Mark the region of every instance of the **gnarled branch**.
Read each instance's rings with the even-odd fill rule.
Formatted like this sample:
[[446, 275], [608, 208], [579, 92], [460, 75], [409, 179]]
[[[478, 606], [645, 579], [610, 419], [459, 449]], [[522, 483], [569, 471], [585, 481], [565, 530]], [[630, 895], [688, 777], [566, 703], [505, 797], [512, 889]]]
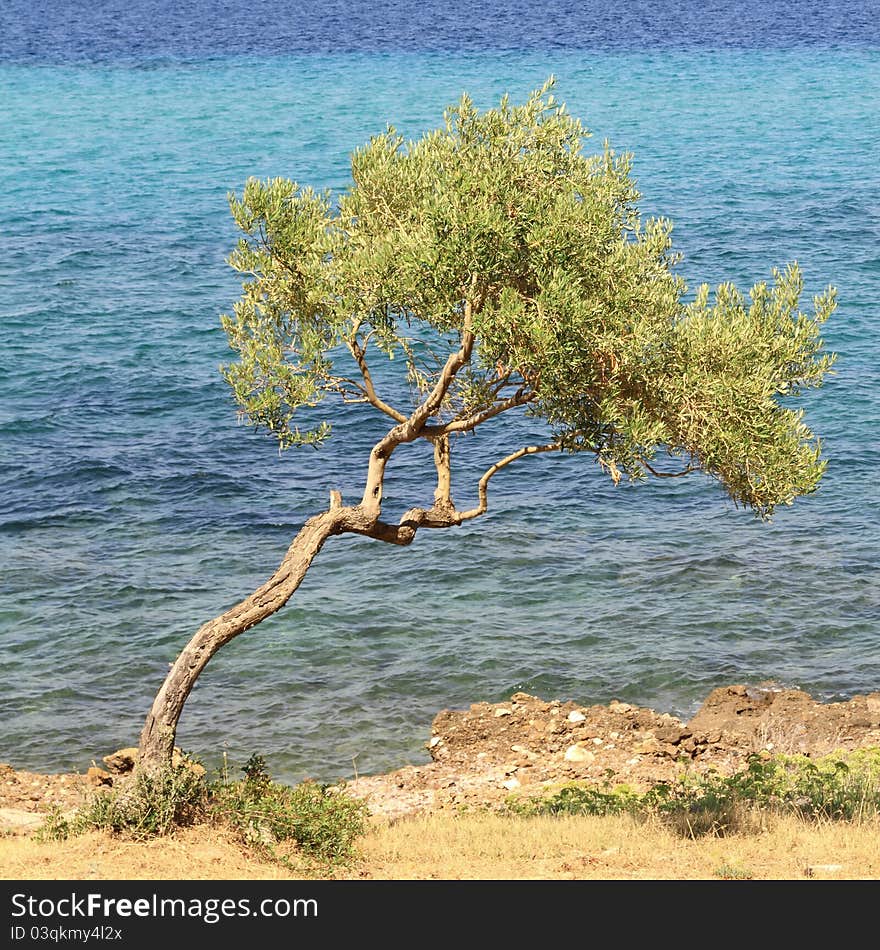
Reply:
[[675, 478], [684, 476], [693, 472], [701, 470], [699, 466], [689, 465], [684, 469], [676, 472], [663, 472], [655, 469], [646, 460], [642, 459], [642, 463], [647, 470], [655, 477], [670, 478]]
[[449, 436], [441, 435], [432, 440], [434, 449], [434, 461], [437, 474], [437, 486], [435, 490], [435, 506], [454, 507], [451, 497], [451, 480], [450, 449]]
[[477, 507], [459, 514], [460, 521], [470, 520], [485, 513], [488, 507], [488, 483], [497, 472], [511, 463], [525, 456], [535, 454], [559, 450], [562, 446], [557, 442], [541, 445], [526, 446], [514, 452], [495, 463], [485, 472], [478, 483], [479, 503]]
[[[361, 505], [367, 510], [374, 511], [377, 518], [381, 509], [382, 483], [387, 462], [398, 445], [413, 441], [421, 435], [429, 418], [437, 412], [453, 380], [462, 367], [470, 361], [475, 340], [473, 328], [474, 305], [470, 299], [465, 301], [460, 347], [447, 358], [435, 384], [420, 405], [408, 417], [393, 428], [374, 446], [371, 452], [365, 489]], [[476, 274], [472, 280], [472, 287], [476, 287]]]
[[383, 400], [376, 391], [366, 359], [366, 347], [361, 345], [356, 337], [349, 341], [347, 345], [357, 364], [363, 379], [363, 385], [362, 390], [368, 402], [385, 414], [399, 423], [406, 422], [407, 416]]
[[536, 398], [536, 394], [519, 389], [516, 393], [504, 400], [466, 418], [455, 420], [444, 425], [431, 427], [431, 430], [440, 433], [450, 433], [470, 431], [487, 421], [511, 409], [528, 404]]

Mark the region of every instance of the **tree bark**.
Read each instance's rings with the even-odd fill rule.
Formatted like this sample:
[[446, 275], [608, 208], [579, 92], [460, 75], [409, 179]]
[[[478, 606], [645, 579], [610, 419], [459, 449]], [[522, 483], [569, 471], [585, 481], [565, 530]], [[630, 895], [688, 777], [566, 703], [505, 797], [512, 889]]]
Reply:
[[172, 665], [153, 703], [140, 737], [139, 767], [142, 771], [153, 772], [170, 767], [178, 722], [186, 701], [204, 667], [222, 646], [280, 609], [300, 585], [309, 567], [329, 536], [341, 533], [348, 511], [332, 503], [329, 510], [308, 520], [294, 539], [278, 569], [259, 589], [223, 614], [201, 626]]

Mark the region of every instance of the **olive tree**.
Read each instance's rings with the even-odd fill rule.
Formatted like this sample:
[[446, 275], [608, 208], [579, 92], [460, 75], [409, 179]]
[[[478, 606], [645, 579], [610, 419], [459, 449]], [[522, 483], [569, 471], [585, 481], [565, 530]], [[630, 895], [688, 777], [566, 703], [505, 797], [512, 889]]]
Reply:
[[[768, 520], [776, 507], [815, 490], [825, 468], [818, 440], [802, 421], [803, 411], [782, 403], [821, 382], [833, 362], [819, 334], [836, 303], [833, 287], [813, 299], [811, 314], [801, 312], [802, 277], [794, 263], [742, 293], [731, 283], [689, 291], [676, 268], [669, 220], [641, 218], [629, 154], [583, 152], [588, 131], [553, 98], [551, 80], [519, 106], [503, 98], [498, 107], [480, 112], [466, 95], [444, 114], [444, 126], [409, 142], [390, 127], [351, 155], [351, 187], [336, 197], [281, 178], [249, 181], [230, 206], [242, 236], [229, 261], [243, 276], [243, 296], [222, 322], [235, 358], [222, 371], [245, 418], [275, 436], [282, 448], [320, 444], [331, 434], [332, 411], [316, 409], [325, 399], [357, 404], [387, 420], [387, 428], [365, 458], [362, 497], [347, 501], [329, 484], [329, 507], [306, 520], [274, 573], [258, 590], [199, 628], [171, 667], [147, 718], [140, 741], [141, 766], [154, 770], [170, 762], [179, 716], [198, 676], [219, 648], [280, 609], [296, 590], [327, 539], [349, 533], [396, 545], [410, 545], [421, 529], [446, 529], [480, 517], [488, 511], [490, 481], [499, 470], [536, 453], [586, 453], [615, 481], [701, 472], [717, 481], [734, 503]], [[489, 458], [471, 490], [472, 505], [460, 508], [451, 491], [456, 442], [507, 413], [531, 415], [547, 434], [534, 444], [510, 443], [507, 455]], [[398, 520], [383, 520], [383, 485], [389, 463], [399, 447], [421, 439], [431, 443], [433, 460], [425, 477], [434, 502], [410, 507]]]

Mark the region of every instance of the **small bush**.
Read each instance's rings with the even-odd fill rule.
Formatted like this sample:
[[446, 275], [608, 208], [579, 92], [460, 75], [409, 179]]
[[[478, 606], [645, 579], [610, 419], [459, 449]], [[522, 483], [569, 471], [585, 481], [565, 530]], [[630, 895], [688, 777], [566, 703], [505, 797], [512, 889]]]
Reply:
[[652, 806], [661, 813], [673, 818], [685, 811], [690, 816], [710, 817], [723, 829], [726, 816], [742, 814], [744, 807], [772, 812], [798, 815], [806, 819], [856, 820], [880, 813], [880, 749], [836, 753], [815, 759], [801, 755], [751, 756], [745, 769], [729, 777], [722, 777], [712, 773], [698, 778], [684, 777], [671, 786], [662, 786], [652, 791]]
[[533, 815], [582, 815], [599, 816], [616, 815], [631, 812], [636, 813], [642, 810], [642, 797], [628, 786], [622, 785], [601, 787], [578, 783], [568, 783], [542, 799], [514, 799], [509, 802], [508, 811], [522, 816]]
[[277, 860], [289, 863], [278, 849], [279, 845], [292, 844], [303, 857], [328, 865], [341, 864], [354, 856], [356, 839], [365, 831], [367, 815], [366, 804], [349, 796], [342, 787], [333, 787], [309, 781], [293, 787], [281, 785], [271, 780], [262, 757], [252, 756], [243, 769], [246, 778], [236, 783], [220, 782], [211, 788], [211, 813], [218, 819], [235, 830], [244, 842]]
[[602, 787], [573, 782], [538, 800], [520, 800], [508, 805], [510, 814], [548, 814], [603, 815], [627, 813], [645, 817], [656, 815], [673, 831], [689, 837], [760, 832], [766, 813], [795, 814], [809, 820], [858, 820], [880, 814], [880, 749], [841, 752], [815, 759], [804, 756], [782, 755], [767, 757], [756, 754], [750, 757], [745, 768], [732, 776], [722, 776], [712, 772], [698, 776], [686, 773], [673, 782], [657, 784], [642, 794], [626, 786]]
[[79, 832], [92, 829], [101, 829], [138, 840], [169, 834], [176, 827], [191, 825], [204, 817], [207, 804], [207, 786], [202, 776], [183, 765], [156, 773], [137, 773], [131, 782], [118, 790], [97, 794], [78, 812], [72, 823], [72, 830]]
[[333, 787], [308, 781], [292, 788], [272, 781], [262, 756], [253, 755], [243, 767], [244, 779], [238, 782], [220, 781], [210, 785], [186, 764], [154, 774], [138, 774], [124, 787], [94, 794], [70, 819], [57, 810], [50, 812], [36, 836], [41, 840], [59, 840], [96, 829], [139, 840], [170, 833], [174, 828], [193, 824], [210, 817], [231, 827], [245, 843], [260, 850], [264, 855], [289, 865], [291, 861], [277, 849], [279, 845], [292, 845], [304, 859], [327, 866], [341, 864], [353, 857], [355, 840], [364, 832], [368, 813], [366, 804], [346, 794], [343, 787]]
[[92, 830], [105, 830], [111, 833], [138, 840], [169, 834], [173, 828], [192, 824], [204, 817], [207, 803], [207, 786], [202, 776], [184, 764], [155, 774], [138, 773], [127, 783], [118, 788], [95, 794], [68, 819], [58, 808], [49, 813], [36, 835], [39, 840], [60, 840]]
[[34, 832], [34, 838], [41, 842], [65, 840], [72, 834], [71, 821], [62, 813], [61, 809], [56, 807], [47, 814], [43, 824]]

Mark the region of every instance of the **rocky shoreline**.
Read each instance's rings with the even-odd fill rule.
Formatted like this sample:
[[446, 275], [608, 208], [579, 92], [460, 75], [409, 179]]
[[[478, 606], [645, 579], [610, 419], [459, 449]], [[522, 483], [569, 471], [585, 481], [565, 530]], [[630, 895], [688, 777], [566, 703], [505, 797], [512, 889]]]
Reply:
[[433, 761], [424, 766], [408, 767], [388, 775], [360, 778], [348, 790], [367, 797], [374, 812], [393, 817], [417, 811], [498, 804], [513, 794], [536, 794], [546, 787], [569, 781], [624, 783], [641, 788], [670, 780], [683, 772], [732, 774], [743, 767], [751, 753], [785, 753], [818, 756], [837, 750], [880, 747], [880, 691], [836, 703], [817, 703], [807, 693], [764, 683], [755, 686], [740, 684], [713, 690], [695, 715], [686, 723], [672, 716], [622, 702], [585, 707], [573, 702], [545, 701], [521, 692], [501, 704], [478, 703], [463, 711], [443, 711], [435, 717], [427, 746]]
[[[738, 684], [713, 690], [690, 721], [623, 702], [586, 706], [515, 693], [504, 703], [476, 703], [466, 710], [443, 710], [434, 718], [426, 745], [432, 760], [423, 766], [409, 766], [384, 775], [362, 776], [346, 785], [348, 792], [366, 799], [373, 814], [392, 820], [418, 812], [498, 805], [512, 794], [537, 794], [544, 788], [567, 781], [624, 782], [640, 788], [672, 779], [683, 771], [731, 774], [743, 767], [750, 754], [793, 753], [816, 756], [839, 750], [880, 747], [880, 691], [834, 703], [820, 703], [804, 692], [764, 683], [756, 685]], [[123, 782], [132, 762], [118, 751], [105, 757], [105, 768], [90, 767], [84, 773], [43, 775], [0, 764], [0, 831], [24, 834], [39, 826], [48, 810], [75, 808], [89, 791]]]

